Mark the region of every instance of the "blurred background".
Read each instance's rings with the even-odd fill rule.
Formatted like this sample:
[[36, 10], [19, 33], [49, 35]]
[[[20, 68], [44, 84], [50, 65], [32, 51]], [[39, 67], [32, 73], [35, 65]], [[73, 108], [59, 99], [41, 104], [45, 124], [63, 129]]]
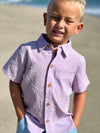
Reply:
[[[50, 0], [0, 0], [0, 3], [15, 4], [26, 5], [31, 6], [46, 7], [48, 4]], [[87, 7], [85, 11], [87, 13], [94, 15], [100, 16], [100, 0], [86, 0], [87, 2]]]

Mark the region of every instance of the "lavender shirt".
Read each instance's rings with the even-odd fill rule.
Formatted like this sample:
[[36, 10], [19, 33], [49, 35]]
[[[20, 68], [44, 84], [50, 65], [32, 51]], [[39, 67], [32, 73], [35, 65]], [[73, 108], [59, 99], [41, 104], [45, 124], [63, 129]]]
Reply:
[[22, 44], [16, 51], [3, 68], [4, 73], [6, 74], [9, 79], [17, 83], [20, 83], [24, 97], [24, 103], [26, 111], [26, 115], [25, 115], [27, 122], [27, 126], [30, 132], [33, 133], [40, 133], [45, 129], [46, 129], [46, 133], [67, 133], [71, 131], [75, 126], [72, 119], [72, 114], [68, 112], [69, 110], [69, 104], [70, 96], [72, 93], [72, 91], [79, 93], [81, 93], [85, 91], [89, 83], [89, 81], [86, 74], [86, 66], [84, 57], [82, 56], [73, 49], [72, 49], [70, 40], [68, 44], [58, 46], [57, 54], [55, 58], [54, 54], [53, 45], [48, 43], [45, 39], [43, 34], [42, 34], [37, 41], [30, 42], [25, 44]]

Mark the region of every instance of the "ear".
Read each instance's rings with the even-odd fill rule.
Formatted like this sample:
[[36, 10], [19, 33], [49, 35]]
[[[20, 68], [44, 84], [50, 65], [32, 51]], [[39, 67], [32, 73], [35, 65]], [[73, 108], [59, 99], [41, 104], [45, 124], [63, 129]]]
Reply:
[[74, 32], [75, 35], [79, 33], [82, 29], [84, 25], [83, 23], [79, 23]]
[[47, 13], [44, 13], [43, 16], [44, 22], [44, 26], [46, 26], [47, 18]]

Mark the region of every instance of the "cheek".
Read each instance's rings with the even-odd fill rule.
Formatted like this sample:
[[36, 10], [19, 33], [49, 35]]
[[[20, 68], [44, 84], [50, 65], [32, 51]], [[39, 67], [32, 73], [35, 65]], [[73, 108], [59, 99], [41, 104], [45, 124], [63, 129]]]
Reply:
[[46, 29], [49, 33], [54, 27], [54, 24], [52, 22], [48, 22], [46, 25]]
[[51, 20], [49, 20], [48, 23], [49, 29], [51, 27], [52, 28], [56, 25], [55, 21]]
[[70, 26], [66, 28], [67, 33], [72, 34], [73, 34], [74, 30], [75, 32], [76, 27], [74, 26]]

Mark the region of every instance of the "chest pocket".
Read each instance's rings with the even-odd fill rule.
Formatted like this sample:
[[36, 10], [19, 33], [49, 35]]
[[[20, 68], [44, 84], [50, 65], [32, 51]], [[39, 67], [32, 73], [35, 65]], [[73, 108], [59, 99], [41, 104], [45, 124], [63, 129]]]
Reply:
[[61, 70], [63, 71], [56, 71], [55, 74], [55, 79], [57, 79], [61, 84], [65, 84], [67, 87], [67, 85], [71, 87], [75, 76], [75, 72], [71, 71], [67, 71]]

